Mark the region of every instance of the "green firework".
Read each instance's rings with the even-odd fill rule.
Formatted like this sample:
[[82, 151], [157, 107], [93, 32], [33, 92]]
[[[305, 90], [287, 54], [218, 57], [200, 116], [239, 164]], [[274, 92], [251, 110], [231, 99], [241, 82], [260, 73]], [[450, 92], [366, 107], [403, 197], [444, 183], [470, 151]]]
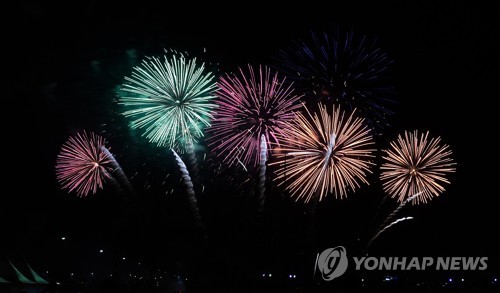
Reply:
[[135, 129], [141, 129], [145, 137], [159, 146], [165, 146], [170, 148], [183, 150], [188, 142], [196, 142], [203, 134], [203, 128], [210, 125], [209, 122], [212, 117], [211, 111], [215, 106], [212, 102], [216, 85], [213, 74], [205, 71], [205, 63], [197, 63], [196, 58], [190, 59], [181, 54], [175, 53], [170, 57], [165, 55], [162, 59], [154, 57], [146, 58], [140, 65], [133, 68], [131, 77], [125, 77], [125, 82], [119, 94], [119, 104], [125, 105], [124, 115], [132, 118], [131, 127]]

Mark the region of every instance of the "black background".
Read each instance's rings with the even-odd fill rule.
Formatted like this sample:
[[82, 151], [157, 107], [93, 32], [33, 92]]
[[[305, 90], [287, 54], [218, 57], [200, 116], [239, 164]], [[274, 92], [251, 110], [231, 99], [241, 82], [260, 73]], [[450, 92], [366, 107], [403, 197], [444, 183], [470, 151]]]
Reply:
[[[393, 229], [374, 243], [371, 253], [377, 255], [410, 256], [489, 256], [491, 265], [487, 271], [471, 275], [478, 280], [498, 274], [498, 192], [496, 186], [498, 163], [496, 109], [499, 56], [499, 16], [497, 10], [460, 1], [388, 3], [348, 1], [324, 5], [311, 2], [281, 6], [243, 1], [230, 7], [214, 3], [201, 5], [164, 2], [160, 5], [146, 1], [129, 4], [105, 5], [97, 1], [75, 1], [62, 4], [22, 2], [15, 10], [15, 21], [6, 26], [11, 42], [5, 45], [14, 52], [4, 57], [9, 67], [3, 109], [4, 188], [0, 200], [1, 255], [3, 259], [26, 260], [41, 271], [52, 270], [46, 278], [64, 280], [72, 270], [83, 279], [91, 272], [106, 275], [123, 255], [128, 261], [118, 264], [124, 273], [133, 270], [136, 262], [153, 270], [159, 268], [200, 279], [206, 274], [229, 288], [264, 282], [257, 277], [264, 272], [274, 272], [285, 284], [288, 274], [297, 273], [301, 279], [293, 286], [307, 283], [313, 263], [311, 256], [324, 248], [344, 245], [356, 255], [377, 226], [375, 221], [392, 210], [396, 205], [390, 201], [376, 209], [383, 195], [375, 172], [370, 184], [341, 202], [331, 197], [321, 203], [317, 214], [314, 249], [308, 243], [306, 208], [285, 196], [279, 188], [269, 183], [264, 233], [262, 241], [254, 220], [255, 200], [246, 193], [239, 195], [223, 177], [210, 178], [210, 164], [205, 162], [203, 177], [208, 189], [199, 200], [212, 240], [209, 250], [203, 251], [192, 227], [172, 155], [150, 144], [128, 129], [126, 120], [118, 114], [121, 110], [114, 100], [117, 88], [143, 56], [161, 55], [163, 48], [172, 48], [201, 56], [224, 72], [246, 64], [272, 63], [278, 50], [289, 45], [291, 39], [303, 36], [312, 29], [328, 30], [335, 24], [377, 38], [378, 44], [395, 61], [390, 71], [398, 93], [394, 116], [378, 147], [383, 148], [403, 130], [428, 130], [452, 147], [458, 171], [450, 177], [452, 184], [444, 194], [427, 205], [407, 208], [402, 215], [415, 216], [414, 220]], [[84, 129], [100, 132], [105, 136], [126, 173], [130, 176], [139, 197], [126, 201], [109, 189], [82, 199], [59, 190], [55, 177], [54, 166], [59, 148], [68, 136]], [[447, 279], [447, 274], [432, 273], [411, 275], [415, 279]], [[98, 254], [100, 248], [109, 253], [109, 260]], [[177, 189], [173, 194], [165, 195], [172, 188]]]

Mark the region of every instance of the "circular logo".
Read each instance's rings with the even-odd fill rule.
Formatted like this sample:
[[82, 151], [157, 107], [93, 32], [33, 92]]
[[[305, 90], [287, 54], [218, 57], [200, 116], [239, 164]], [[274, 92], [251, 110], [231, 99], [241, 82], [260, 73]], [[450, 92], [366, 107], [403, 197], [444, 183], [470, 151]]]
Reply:
[[348, 264], [346, 249], [342, 246], [338, 246], [334, 248], [329, 248], [323, 251], [317, 258], [317, 269], [321, 272], [322, 278], [326, 281], [330, 281], [344, 274], [347, 268]]

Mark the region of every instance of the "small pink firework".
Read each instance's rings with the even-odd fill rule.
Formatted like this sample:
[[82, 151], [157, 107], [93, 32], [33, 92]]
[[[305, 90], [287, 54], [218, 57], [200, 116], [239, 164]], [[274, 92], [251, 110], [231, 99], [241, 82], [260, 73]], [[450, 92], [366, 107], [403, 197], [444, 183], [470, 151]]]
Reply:
[[435, 196], [439, 196], [445, 189], [443, 185], [451, 183], [445, 176], [455, 171], [454, 163], [451, 157], [452, 152], [447, 145], [441, 145], [441, 138], [429, 138], [429, 132], [419, 135], [418, 131], [410, 132], [405, 131], [404, 136], [399, 135], [397, 140], [390, 143], [390, 149], [385, 150], [386, 156], [382, 159], [386, 160], [381, 167], [382, 172], [380, 177], [382, 181], [385, 192], [391, 196], [401, 202], [413, 195], [418, 194], [417, 198], [411, 203], [426, 203]]
[[247, 72], [240, 68], [238, 74], [227, 74], [219, 80], [216, 94], [218, 98], [216, 102], [218, 107], [214, 116], [212, 127], [208, 130], [212, 135], [211, 145], [219, 156], [224, 156], [224, 161], [230, 164], [238, 163], [244, 166], [249, 163], [256, 165], [260, 162], [260, 153], [261, 135], [265, 137], [269, 151], [272, 144], [278, 143], [277, 134], [282, 133], [294, 116], [293, 111], [300, 108], [299, 100], [301, 96], [295, 95], [291, 85], [285, 85], [285, 79], [280, 79], [277, 73], [272, 74], [270, 68], [260, 65], [257, 73], [249, 64]]
[[56, 172], [57, 178], [63, 189], [69, 189], [69, 192], [75, 191], [79, 197], [87, 196], [91, 192], [95, 194], [98, 188], [103, 188], [103, 184], [107, 179], [111, 179], [110, 173], [113, 169], [111, 166], [113, 158], [108, 155], [109, 154], [101, 149], [105, 146], [105, 139], [91, 131], [88, 135], [85, 131], [83, 133], [79, 133], [75, 136], [69, 138], [67, 142], [62, 145], [60, 153], [57, 158], [56, 167]]

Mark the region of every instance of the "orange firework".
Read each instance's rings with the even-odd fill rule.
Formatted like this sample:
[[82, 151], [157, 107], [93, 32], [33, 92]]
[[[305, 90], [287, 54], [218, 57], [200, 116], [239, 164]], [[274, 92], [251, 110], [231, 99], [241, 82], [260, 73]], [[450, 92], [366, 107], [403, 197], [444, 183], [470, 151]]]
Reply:
[[416, 204], [422, 203], [426, 203], [434, 196], [439, 196], [445, 189], [442, 185], [450, 183], [446, 177], [447, 174], [455, 171], [454, 163], [450, 156], [452, 153], [448, 145], [440, 145], [441, 140], [439, 137], [435, 138], [429, 138], [429, 131], [419, 136], [418, 131], [410, 132], [405, 131], [404, 136], [399, 135], [397, 140], [390, 143], [390, 149], [385, 151], [384, 162], [381, 168], [382, 172], [380, 177], [383, 183], [384, 191], [394, 198], [401, 202], [410, 196], [419, 193], [419, 195], [412, 202]]
[[318, 196], [320, 200], [329, 193], [333, 193], [338, 198], [346, 198], [348, 189], [354, 190], [360, 186], [360, 182], [368, 184], [366, 177], [367, 173], [371, 173], [373, 153], [373, 139], [367, 127], [364, 123], [364, 119], [355, 117], [354, 112], [347, 115], [337, 107], [333, 106], [333, 111], [329, 112], [324, 105], [319, 103], [319, 113], [312, 114], [305, 108], [307, 115], [298, 112], [295, 118], [282, 136], [278, 139], [281, 143], [280, 147], [276, 149], [278, 162], [272, 163], [279, 166], [276, 172], [276, 180], [280, 180], [280, 184], [289, 183], [286, 187], [297, 200], [302, 198], [307, 202], [312, 198]]

